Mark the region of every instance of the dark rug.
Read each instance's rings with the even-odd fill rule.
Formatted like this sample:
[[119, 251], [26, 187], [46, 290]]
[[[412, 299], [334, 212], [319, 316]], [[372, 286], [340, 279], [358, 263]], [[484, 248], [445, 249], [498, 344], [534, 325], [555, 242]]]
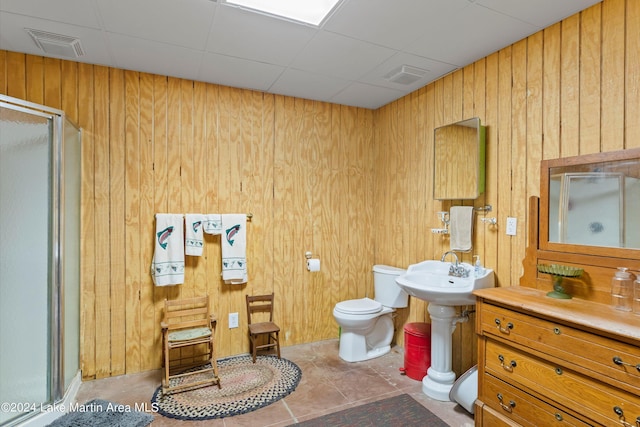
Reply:
[[306, 427], [375, 427], [379, 426], [392, 427], [450, 427], [443, 421], [407, 394], [397, 396], [355, 407], [292, 425]]
[[301, 379], [301, 370], [295, 363], [283, 358], [279, 359], [274, 356], [259, 356], [254, 364], [250, 355], [242, 355], [223, 359], [217, 361], [221, 386], [220, 390], [216, 385], [180, 392], [163, 395], [162, 386], [158, 388], [151, 399], [152, 405], [161, 414], [167, 417], [183, 420], [203, 420], [228, 417], [247, 413], [269, 405], [281, 399], [294, 391]]
[[148, 425], [153, 421], [154, 417], [150, 414], [142, 412], [130, 406], [104, 400], [96, 399], [86, 403], [72, 406], [71, 411], [47, 426], [52, 427], [84, 427], [88, 426], [109, 427], [143, 427]]

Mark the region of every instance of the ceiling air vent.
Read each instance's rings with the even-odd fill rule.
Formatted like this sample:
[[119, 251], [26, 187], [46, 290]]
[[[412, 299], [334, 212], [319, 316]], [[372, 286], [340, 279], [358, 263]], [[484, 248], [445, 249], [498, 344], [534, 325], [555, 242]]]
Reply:
[[421, 79], [425, 76], [428, 71], [423, 69], [407, 65], [402, 65], [384, 76], [385, 79], [391, 82], [400, 84], [407, 85], [411, 84]]
[[61, 56], [72, 58], [76, 58], [84, 55], [85, 53], [78, 38], [32, 29], [24, 28], [33, 39], [37, 46], [45, 52], [52, 55]]

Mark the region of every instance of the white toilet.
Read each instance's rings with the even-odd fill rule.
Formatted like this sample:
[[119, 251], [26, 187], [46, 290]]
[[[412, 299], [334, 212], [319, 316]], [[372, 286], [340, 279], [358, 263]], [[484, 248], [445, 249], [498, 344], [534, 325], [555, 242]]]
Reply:
[[345, 361], [354, 362], [367, 360], [384, 355], [390, 351], [390, 346], [394, 333], [394, 326], [392, 316], [395, 308], [408, 307], [408, 294], [397, 285], [395, 279], [406, 271], [404, 269], [383, 265], [375, 265], [373, 269], [374, 283], [374, 299], [366, 298], [348, 300], [337, 303], [333, 311], [334, 318], [341, 328], [339, 348], [339, 356]]

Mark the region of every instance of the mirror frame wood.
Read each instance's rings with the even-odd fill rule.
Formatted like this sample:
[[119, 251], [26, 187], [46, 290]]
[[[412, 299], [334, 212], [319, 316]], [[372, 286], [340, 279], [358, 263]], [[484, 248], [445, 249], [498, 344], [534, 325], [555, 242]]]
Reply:
[[[485, 191], [485, 139], [486, 127], [481, 125], [479, 117], [475, 117], [443, 126], [434, 129], [433, 196], [435, 200], [475, 200]], [[474, 129], [474, 140], [469, 139], [464, 143], [457, 140], [461, 132], [468, 133], [466, 129]], [[461, 154], [462, 145], [469, 146], [468, 155]], [[443, 139], [452, 134], [455, 140]], [[469, 174], [470, 168], [475, 168], [475, 173]], [[452, 150], [451, 145], [455, 143], [456, 145]]]
[[625, 150], [576, 156], [542, 161], [540, 173], [540, 202], [539, 245], [542, 250], [574, 253], [621, 258], [640, 258], [640, 249], [628, 248], [594, 246], [563, 243], [549, 241], [549, 197], [550, 175], [552, 169], [574, 166], [578, 167], [585, 165], [637, 159], [640, 164], [640, 148], [634, 148]]

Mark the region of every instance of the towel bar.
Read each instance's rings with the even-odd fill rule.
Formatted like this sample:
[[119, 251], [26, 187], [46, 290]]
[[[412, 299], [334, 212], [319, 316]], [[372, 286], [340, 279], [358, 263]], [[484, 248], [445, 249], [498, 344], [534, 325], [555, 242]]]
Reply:
[[478, 207], [474, 207], [474, 211], [487, 212], [491, 212], [492, 210], [492, 205], [484, 205], [486, 206]]

